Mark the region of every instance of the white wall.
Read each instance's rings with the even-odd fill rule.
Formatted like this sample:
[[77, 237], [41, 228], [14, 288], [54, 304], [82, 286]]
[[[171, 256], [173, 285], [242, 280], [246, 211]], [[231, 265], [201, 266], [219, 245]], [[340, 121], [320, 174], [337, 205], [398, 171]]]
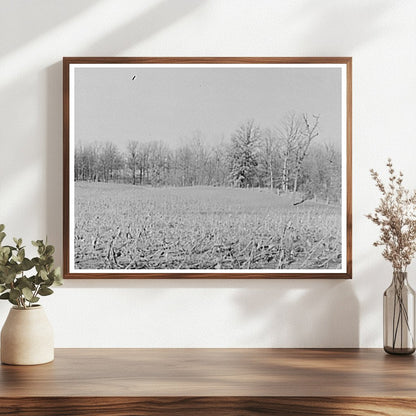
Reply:
[[[353, 281], [297, 280], [138, 281], [69, 281], [52, 296], [42, 301], [56, 330], [56, 347], [378, 347], [382, 345], [382, 293], [392, 277], [390, 267], [371, 244], [377, 234], [376, 228], [363, 217], [375, 206], [378, 196], [369, 178], [368, 169], [373, 166], [381, 171], [388, 155], [404, 171], [408, 186], [416, 187], [415, 162], [416, 144], [415, 116], [416, 68], [416, 2], [393, 0], [220, 0], [208, 1], [186, 0], [139, 1], [95, 0], [0, 0], [0, 221], [5, 223], [10, 236], [20, 236], [28, 241], [47, 236], [57, 247], [57, 261], [62, 261], [62, 183], [62, 56], [353, 56], [353, 244]], [[9, 305], [5, 301], [0, 306], [0, 325], [5, 320]], [[412, 268], [411, 282], [416, 286], [416, 274]]]

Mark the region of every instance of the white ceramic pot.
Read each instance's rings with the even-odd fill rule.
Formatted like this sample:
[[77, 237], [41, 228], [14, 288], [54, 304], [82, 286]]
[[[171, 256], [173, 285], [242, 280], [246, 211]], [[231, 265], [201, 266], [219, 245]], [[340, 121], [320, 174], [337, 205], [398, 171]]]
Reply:
[[1, 332], [1, 362], [5, 364], [18, 365], [33, 365], [46, 363], [54, 360], [54, 342], [53, 329], [42, 306], [38, 305], [25, 309], [11, 308]]

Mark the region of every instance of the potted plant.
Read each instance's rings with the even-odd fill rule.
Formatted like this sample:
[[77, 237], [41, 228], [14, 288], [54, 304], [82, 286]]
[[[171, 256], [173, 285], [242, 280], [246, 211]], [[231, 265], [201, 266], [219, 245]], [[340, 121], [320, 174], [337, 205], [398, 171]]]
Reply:
[[14, 245], [2, 245], [6, 235], [4, 231], [5, 226], [0, 223], [0, 299], [8, 300], [13, 306], [10, 310], [1, 332], [1, 361], [6, 364], [23, 365], [41, 364], [52, 361], [54, 357], [54, 350], [53, 331], [42, 306], [37, 304], [41, 296], [47, 296], [53, 293], [51, 286], [63, 284], [59, 266], [54, 268], [54, 246], [49, 245], [42, 240], [32, 241], [33, 246], [37, 247], [38, 256], [28, 259], [21, 239], [14, 238]]
[[393, 265], [393, 278], [391, 284], [384, 293], [383, 300], [383, 329], [384, 351], [393, 354], [412, 354], [415, 350], [415, 293], [408, 283], [407, 278], [407, 268], [410, 264], [416, 252], [416, 191], [411, 191], [403, 186], [403, 173], [394, 171], [392, 160], [388, 159], [387, 165], [389, 176], [387, 185], [382, 182], [377, 172], [371, 169], [371, 175], [381, 193], [381, 197], [379, 205], [372, 214], [366, 215], [370, 220], [380, 227], [380, 236], [373, 246], [384, 246], [382, 256]]

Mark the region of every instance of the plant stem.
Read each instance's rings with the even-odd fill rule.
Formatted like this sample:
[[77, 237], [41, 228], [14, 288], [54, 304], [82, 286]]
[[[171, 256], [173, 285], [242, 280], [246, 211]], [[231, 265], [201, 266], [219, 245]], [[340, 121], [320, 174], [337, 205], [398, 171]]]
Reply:
[[41, 287], [40, 283], [39, 286], [38, 284], [33, 295], [35, 298], [38, 294], [39, 289], [40, 291], [40, 285]]
[[[414, 342], [414, 336], [410, 328], [409, 323], [409, 319], [406, 306], [404, 302], [403, 295], [403, 289], [404, 281], [399, 279], [394, 278], [394, 296], [393, 319], [393, 340], [392, 347], [396, 348], [397, 337], [399, 333], [400, 335], [400, 348], [403, 348], [403, 319], [405, 324], [405, 331], [407, 327], [408, 335], [410, 335], [413, 346]], [[396, 308], [398, 308], [397, 315], [397, 320], [396, 317]], [[400, 326], [400, 333], [398, 332]]]
[[[397, 297], [396, 290], [395, 291], [394, 302], [393, 315], [393, 319], [392, 323], [393, 333], [394, 331], [394, 326], [396, 310], [396, 301]], [[395, 348], [395, 337], [393, 334], [393, 348]]]

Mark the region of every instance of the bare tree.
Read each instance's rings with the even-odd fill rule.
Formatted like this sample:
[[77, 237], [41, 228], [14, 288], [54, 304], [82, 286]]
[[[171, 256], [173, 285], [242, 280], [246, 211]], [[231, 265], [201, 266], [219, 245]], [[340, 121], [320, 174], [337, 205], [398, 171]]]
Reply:
[[102, 179], [106, 182], [115, 179], [114, 175], [122, 166], [122, 159], [117, 147], [117, 146], [110, 142], [107, 142], [104, 146], [100, 155], [100, 165], [101, 175]]
[[84, 146], [81, 144], [76, 147], [74, 157], [74, 175], [76, 181], [80, 180], [87, 181], [95, 181], [99, 180], [99, 174], [100, 162], [99, 164], [100, 153], [98, 145], [95, 143]]
[[190, 141], [189, 145], [192, 155], [192, 164], [191, 168], [192, 184], [205, 185], [208, 183], [208, 166], [209, 152], [205, 144], [205, 140], [203, 134], [199, 131], [195, 131]]
[[176, 150], [175, 154], [175, 158], [177, 174], [177, 181], [180, 186], [188, 186], [192, 184], [192, 181], [190, 175], [191, 167], [190, 169], [192, 158], [192, 152], [188, 144], [183, 144]]
[[[161, 185], [165, 184], [168, 178], [169, 160], [169, 150], [163, 142], [159, 141], [153, 141], [155, 142], [150, 142], [145, 145], [142, 150], [143, 160], [147, 160], [147, 164], [148, 178], [149, 183], [153, 185]], [[145, 156], [148, 154], [148, 157]]]
[[324, 148], [325, 148], [326, 176], [326, 201], [328, 205], [331, 202], [338, 202], [341, 200], [342, 180], [342, 158], [341, 153], [337, 150], [333, 144], [325, 144]]
[[139, 159], [139, 145], [138, 141], [129, 141], [127, 145], [127, 165], [130, 170], [131, 170], [132, 174], [132, 184], [136, 186], [136, 173], [138, 165]]
[[259, 153], [260, 167], [262, 168], [264, 181], [263, 183], [267, 184], [271, 191], [274, 189], [274, 185], [276, 181], [276, 173], [278, 154], [278, 143], [276, 135], [271, 129], [266, 129], [262, 131], [261, 137], [260, 154]]
[[309, 152], [305, 159], [301, 170], [300, 177], [305, 199], [315, 198], [328, 203], [339, 203], [341, 199], [342, 175], [342, 158], [341, 151], [337, 149], [335, 145], [330, 143], [318, 143], [311, 147]]
[[299, 175], [302, 165], [310, 147], [312, 140], [319, 135], [318, 127], [319, 121], [319, 116], [312, 115], [313, 119], [312, 125], [308, 118], [307, 114], [302, 114], [302, 124], [299, 136], [297, 137], [297, 141], [295, 149], [294, 177], [293, 190], [296, 193], [298, 189], [298, 183]]
[[210, 152], [209, 165], [209, 170], [210, 184], [217, 186], [225, 186], [229, 185], [228, 155], [230, 153], [229, 149], [229, 145], [222, 140], [220, 143], [212, 148]]
[[267, 187], [271, 190], [302, 192], [307, 199], [314, 196], [336, 202], [339, 198], [341, 182], [339, 152], [331, 145], [324, 147], [312, 144], [319, 133], [319, 116], [312, 116], [312, 120], [305, 114], [289, 113], [282, 121], [279, 127], [262, 129], [252, 120], [245, 122], [233, 133], [228, 141], [224, 140], [213, 147], [207, 145], [202, 133], [197, 131], [180, 145], [171, 149], [164, 142], [153, 141], [145, 143], [133, 140], [128, 143], [122, 155], [114, 143], [79, 145], [75, 148], [74, 175], [75, 181], [125, 181], [134, 184], [161, 186], [184, 186], [203, 185], [248, 187], [252, 186]]
[[291, 169], [293, 164], [293, 157], [296, 151], [300, 139], [302, 135], [302, 125], [301, 120], [293, 111], [285, 117], [282, 122], [282, 127], [277, 130], [279, 145], [279, 155], [282, 161], [282, 178], [281, 189], [286, 193], [289, 189], [289, 185]]
[[285, 117], [282, 122], [282, 127], [277, 130], [279, 145], [278, 153], [282, 162], [282, 182], [281, 187], [284, 192], [291, 190], [294, 192], [298, 192], [299, 182], [299, 177], [302, 166], [313, 139], [319, 135], [318, 127], [319, 123], [319, 116], [313, 115], [313, 122], [311, 123], [307, 114], [299, 115], [293, 112]]

